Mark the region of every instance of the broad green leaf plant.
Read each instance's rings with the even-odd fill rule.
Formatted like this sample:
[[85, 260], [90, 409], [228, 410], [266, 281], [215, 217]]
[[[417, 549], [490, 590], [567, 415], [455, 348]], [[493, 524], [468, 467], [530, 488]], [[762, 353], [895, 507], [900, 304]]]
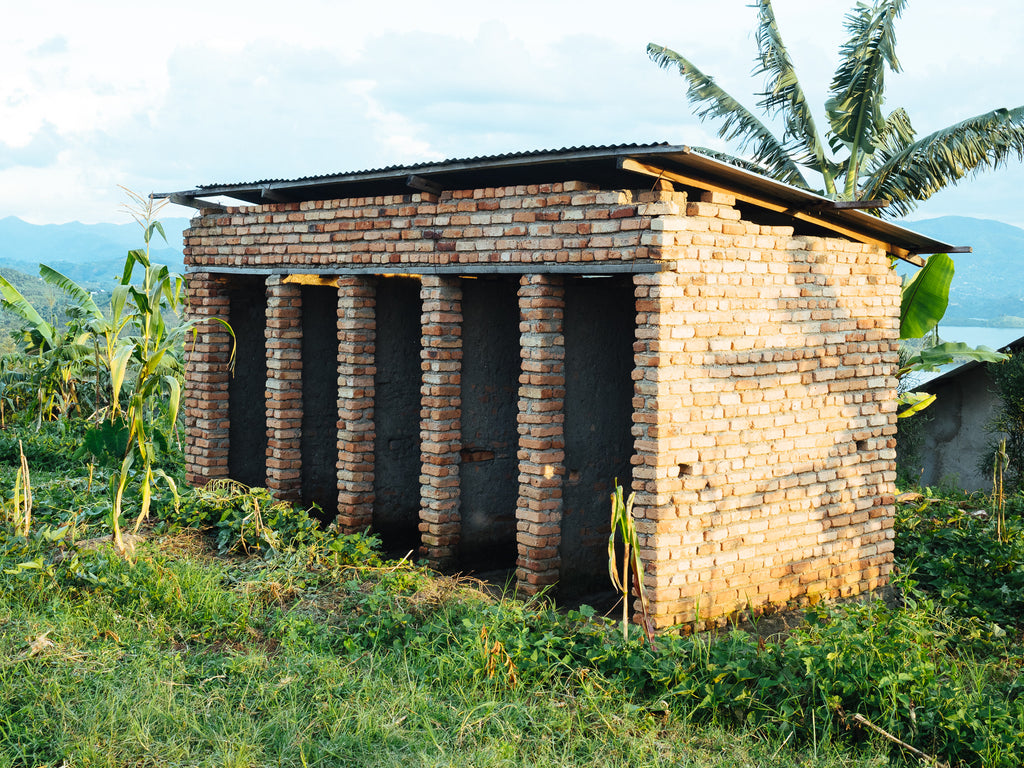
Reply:
[[[946, 311], [954, 268], [953, 260], [946, 254], [932, 254], [921, 269], [903, 284], [901, 296], [900, 335], [902, 340], [922, 338], [934, 330]], [[957, 361], [1001, 362], [1008, 356], [984, 346], [972, 348], [961, 342], [935, 342], [910, 356], [897, 371], [897, 378], [902, 379], [913, 372], [935, 372], [942, 366]], [[909, 417], [929, 406], [936, 399], [934, 394], [908, 391], [898, 394], [899, 418]]]
[[78, 385], [82, 374], [90, 365], [88, 358], [88, 333], [75, 323], [69, 323], [65, 329], [59, 329], [50, 322], [6, 279], [0, 276], [0, 308], [13, 314], [20, 320], [21, 326], [16, 335], [23, 355], [19, 357], [19, 363], [5, 370], [4, 385], [7, 394], [29, 413], [34, 413], [37, 420], [37, 428], [42, 421], [79, 410]]

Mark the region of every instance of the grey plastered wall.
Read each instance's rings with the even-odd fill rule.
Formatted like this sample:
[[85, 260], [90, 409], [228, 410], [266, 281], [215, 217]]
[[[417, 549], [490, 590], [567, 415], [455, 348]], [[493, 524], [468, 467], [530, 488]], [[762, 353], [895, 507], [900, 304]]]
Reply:
[[256, 276], [233, 276], [228, 283], [229, 314], [228, 321], [235, 335], [235, 366], [228, 383], [229, 435], [228, 471], [229, 477], [250, 486], [263, 486], [266, 482], [267, 427], [265, 402], [266, 366], [266, 292], [264, 278]]
[[951, 485], [970, 491], [991, 489], [991, 475], [979, 471], [979, 461], [985, 456], [994, 437], [986, 429], [986, 425], [993, 417], [999, 405], [999, 399], [994, 393], [994, 387], [985, 365], [977, 365], [925, 388], [938, 396], [933, 404], [914, 418], [923, 418], [924, 437], [921, 452], [922, 465], [921, 482], [924, 486]]
[[419, 280], [395, 277], [378, 279], [376, 294], [376, 359], [374, 415], [375, 427], [374, 460], [374, 496], [373, 529], [381, 538], [385, 550], [402, 556], [419, 547], [420, 469], [420, 327], [421, 305]]
[[518, 282], [509, 279], [463, 280], [462, 445], [460, 461], [461, 511], [462, 525], [459, 559], [461, 567], [476, 570], [514, 569], [516, 561], [516, 507], [518, 492], [517, 423], [519, 374], [520, 368]]
[[563, 513], [560, 550], [561, 562], [559, 594], [577, 596], [609, 589], [607, 547], [610, 524], [610, 496], [616, 476], [628, 495], [631, 482], [633, 446], [632, 425], [633, 370], [634, 366], [633, 348], [636, 324], [634, 290], [630, 276], [567, 280], [564, 324], [566, 356], [565, 439], [566, 446]]
[[304, 505], [319, 504], [325, 520], [333, 519], [337, 505], [337, 384], [338, 372], [337, 311], [337, 289], [332, 287], [302, 286], [302, 389], [301, 478], [302, 500]]

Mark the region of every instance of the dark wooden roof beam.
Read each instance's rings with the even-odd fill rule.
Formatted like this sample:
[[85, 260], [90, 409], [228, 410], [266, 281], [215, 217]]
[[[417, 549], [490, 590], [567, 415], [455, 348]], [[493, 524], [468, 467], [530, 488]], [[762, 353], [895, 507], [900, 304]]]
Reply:
[[410, 174], [406, 180], [406, 185], [413, 189], [435, 195], [440, 195], [443, 190], [442, 185], [421, 176]]
[[847, 210], [882, 209], [889, 206], [889, 201], [885, 200], [834, 200], [829, 202], [810, 206], [806, 209], [812, 211]]
[[295, 201], [293, 197], [284, 193], [279, 189], [269, 184], [260, 185], [260, 195], [262, 199], [274, 203], [286, 203]]
[[[223, 212], [227, 209], [221, 204], [178, 193], [173, 193], [165, 196], [169, 201], [175, 204], [200, 210], [208, 210], [218, 212]], [[162, 197], [159, 195], [151, 195], [155, 198]]]

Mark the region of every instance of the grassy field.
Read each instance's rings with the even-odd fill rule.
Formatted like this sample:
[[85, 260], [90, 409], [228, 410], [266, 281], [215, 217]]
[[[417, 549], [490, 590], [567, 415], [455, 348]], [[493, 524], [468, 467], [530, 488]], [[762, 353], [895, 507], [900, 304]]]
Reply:
[[516, 681], [514, 662], [483, 635], [490, 615], [527, 610], [498, 602], [470, 586], [401, 566], [329, 568], [313, 572], [289, 563], [222, 562], [203, 554], [192, 539], [173, 538], [141, 555], [134, 567], [90, 560], [93, 577], [56, 591], [23, 589], [5, 599], [0, 618], [0, 696], [6, 702], [0, 722], [0, 762], [12, 765], [408, 766], [631, 765], [757, 766], [764, 765], [876, 765], [878, 759], [834, 756], [830, 745], [791, 751], [778, 736], [692, 725], [661, 702], [642, 699], [588, 667], [552, 659], [550, 673], [532, 669]]
[[[176, 512], [165, 493], [156, 500], [161, 519], [147, 530], [147, 540], [128, 563], [107, 549], [79, 550], [70, 544], [105, 530], [105, 470], [75, 471], [66, 463], [74, 437], [55, 433], [28, 438], [35, 500], [30, 536], [16, 534], [12, 502], [14, 465], [0, 466], [5, 503], [0, 539], [0, 766], [592, 766], [872, 766], [922, 763], [909, 751], [867, 726], [864, 720], [948, 765], [1020, 765], [1024, 760], [1024, 686], [1017, 679], [1024, 657], [1020, 634], [1024, 593], [1024, 535], [1018, 513], [1010, 508], [1003, 541], [993, 537], [991, 521], [975, 511], [983, 499], [917, 499], [900, 510], [899, 549], [907, 601], [897, 609], [878, 602], [808, 612], [807, 623], [787, 636], [762, 640], [738, 631], [710, 637], [663, 637], [655, 651], [641, 641], [623, 642], [617, 627], [585, 607], [571, 613], [497, 594], [470, 580], [441, 576], [404, 561], [386, 562], [375, 552], [372, 539], [319, 530], [300, 512], [277, 507], [261, 494], [185, 493]], [[8, 453], [0, 436], [0, 462]]]

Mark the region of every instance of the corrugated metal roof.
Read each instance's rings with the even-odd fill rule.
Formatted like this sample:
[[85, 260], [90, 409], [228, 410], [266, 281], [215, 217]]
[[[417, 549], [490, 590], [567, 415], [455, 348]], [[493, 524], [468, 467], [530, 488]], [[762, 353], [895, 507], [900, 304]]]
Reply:
[[[916, 385], [915, 389], [934, 393], [936, 389], [940, 388], [960, 376], [980, 366], [989, 364], [979, 361], [968, 361], [941, 373]], [[996, 351], [1009, 354], [1017, 354], [1024, 350], [1024, 335], [1000, 347]]]
[[411, 187], [443, 190], [509, 186], [571, 180], [595, 183], [605, 188], [640, 188], [650, 184], [652, 178], [662, 178], [680, 186], [714, 190], [733, 195], [741, 206], [753, 206], [787, 219], [794, 219], [857, 240], [878, 244], [892, 254], [919, 263], [915, 254], [971, 250], [938, 241], [861, 210], [838, 207], [835, 201], [716, 160], [682, 145], [660, 143], [571, 147], [444, 160], [290, 179], [266, 179], [252, 182], [204, 185], [176, 193], [158, 193], [153, 196], [201, 207], [203, 197], [226, 196], [252, 204], [408, 194]]
[[472, 164], [492, 166], [499, 162], [504, 163], [553, 156], [562, 157], [568, 154], [621, 152], [626, 151], [645, 151], [658, 148], [671, 148], [667, 142], [650, 144], [589, 145], [568, 147], [557, 149], [534, 150], [431, 161], [427, 161], [405, 165], [398, 164], [377, 168], [301, 177], [293, 179], [266, 179], [245, 183], [207, 184], [201, 185], [196, 189], [201, 190], [248, 187], [269, 184], [304, 184], [329, 180], [368, 176], [402, 175], [432, 171]]

